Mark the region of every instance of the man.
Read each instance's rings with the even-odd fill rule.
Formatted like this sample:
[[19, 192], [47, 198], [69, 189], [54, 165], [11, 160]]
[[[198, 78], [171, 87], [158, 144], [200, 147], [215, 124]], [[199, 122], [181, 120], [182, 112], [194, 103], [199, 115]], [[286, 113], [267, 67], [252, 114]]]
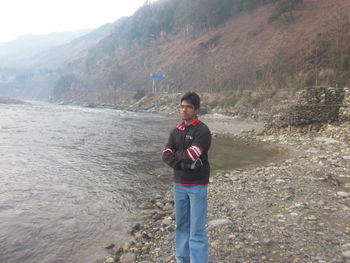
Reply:
[[175, 232], [176, 246], [176, 263], [208, 263], [208, 240], [206, 231], [207, 203], [207, 186], [209, 182], [210, 167], [208, 160], [208, 152], [211, 142], [211, 134], [209, 129], [203, 122], [199, 121], [197, 116], [200, 106], [200, 98], [195, 92], [187, 92], [181, 99], [180, 114], [182, 121], [171, 133], [167, 144], [163, 151], [162, 160], [174, 169], [174, 195], [176, 215], [176, 228]]

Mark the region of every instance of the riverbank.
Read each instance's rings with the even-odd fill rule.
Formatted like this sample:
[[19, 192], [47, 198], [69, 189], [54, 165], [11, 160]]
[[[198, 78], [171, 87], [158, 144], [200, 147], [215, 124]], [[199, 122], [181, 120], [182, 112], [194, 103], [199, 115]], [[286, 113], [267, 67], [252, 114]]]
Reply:
[[[170, 116], [178, 116], [178, 107], [183, 93], [154, 93], [148, 94], [140, 98], [133, 92], [130, 92], [125, 94], [121, 94], [117, 101], [113, 103], [108, 103], [96, 101], [82, 101], [73, 99], [69, 100], [56, 101], [54, 102], [60, 105], [74, 105], [92, 108], [106, 108], [129, 111], [136, 112], [142, 112], [155, 113]], [[271, 104], [257, 109], [249, 104], [243, 103], [233, 106], [232, 98], [227, 94], [223, 93], [200, 93], [202, 99], [200, 115], [211, 114], [218, 114], [223, 116], [243, 118], [245, 120], [266, 121], [270, 114], [267, 112], [271, 110]], [[230, 99], [226, 98], [229, 96]]]
[[21, 100], [8, 98], [9, 97], [4, 97], [0, 96], [0, 104], [28, 104], [30, 103]]
[[[276, 143], [294, 148], [298, 154], [278, 164], [273, 163], [260, 167], [228, 171], [221, 171], [212, 175], [209, 187], [208, 228], [210, 251], [210, 262], [220, 263], [243, 262], [350, 262], [350, 172], [350, 123], [344, 123], [339, 125], [333, 124], [319, 125], [280, 129], [255, 129], [230, 136], [235, 139]], [[130, 232], [132, 236], [131, 240], [115, 251], [111, 251], [112, 255], [106, 258], [104, 262], [175, 262], [173, 244], [175, 224], [171, 189], [166, 194], [158, 196], [140, 206], [145, 219], [143, 223], [134, 225]]]

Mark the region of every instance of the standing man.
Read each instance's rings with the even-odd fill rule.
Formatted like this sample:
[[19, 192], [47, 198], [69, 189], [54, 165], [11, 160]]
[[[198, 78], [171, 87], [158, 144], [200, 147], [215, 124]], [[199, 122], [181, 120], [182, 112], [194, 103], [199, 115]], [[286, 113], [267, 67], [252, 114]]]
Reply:
[[211, 133], [208, 127], [204, 123], [199, 120], [197, 115], [200, 107], [200, 98], [195, 92], [187, 92], [181, 99], [180, 114], [182, 121], [171, 133], [167, 144], [163, 151], [162, 160], [174, 169], [174, 195], [176, 215], [176, 228], [175, 232], [176, 244], [176, 263], [208, 263], [208, 240], [206, 230], [207, 204], [207, 186], [209, 182], [210, 167], [208, 160], [208, 152], [211, 142]]

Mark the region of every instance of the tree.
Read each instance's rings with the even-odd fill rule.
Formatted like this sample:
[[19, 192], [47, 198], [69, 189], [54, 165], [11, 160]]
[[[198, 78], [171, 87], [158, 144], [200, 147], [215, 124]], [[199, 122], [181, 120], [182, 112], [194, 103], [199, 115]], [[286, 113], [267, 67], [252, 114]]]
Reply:
[[275, 3], [275, 10], [272, 15], [268, 18], [268, 23], [270, 23], [276, 20], [283, 14], [287, 12], [289, 12], [291, 19], [293, 16], [293, 10], [295, 10], [297, 6], [302, 4], [303, 2], [303, 0], [280, 0]]

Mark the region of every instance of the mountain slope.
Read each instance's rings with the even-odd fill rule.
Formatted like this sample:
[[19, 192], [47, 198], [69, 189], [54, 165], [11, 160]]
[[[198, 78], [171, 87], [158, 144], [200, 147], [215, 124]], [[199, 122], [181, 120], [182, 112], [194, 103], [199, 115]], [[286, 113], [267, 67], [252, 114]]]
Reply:
[[72, 40], [68, 43], [54, 47], [50, 49], [40, 52], [31, 57], [27, 64], [31, 66], [39, 67], [43, 68], [54, 68], [64, 65], [65, 61], [82, 55], [80, 53], [87, 54], [88, 50], [93, 47], [102, 39], [108, 36], [111, 32], [115, 24], [106, 24], [100, 27]]
[[108, 103], [121, 102], [124, 94], [132, 91], [143, 90], [147, 93], [152, 91], [152, 81], [149, 77], [150, 73], [166, 73], [166, 79], [156, 81], [157, 91], [180, 92], [191, 89], [200, 92], [230, 92], [233, 100], [227, 104], [233, 105], [248, 104], [255, 106], [263, 102], [269, 104], [271, 99], [280, 100], [306, 85], [322, 84], [344, 86], [350, 79], [349, 72], [350, 58], [347, 54], [350, 47], [350, 26], [348, 14], [350, 7], [349, 0], [304, 0], [302, 4], [292, 13], [286, 13], [272, 23], [267, 22], [274, 10], [273, 4], [265, 4], [251, 11], [242, 13], [220, 25], [199, 31], [189, 25], [175, 32], [168, 33], [164, 31], [158, 36], [145, 42], [139, 41], [126, 45], [110, 45], [117, 42], [119, 36], [123, 31], [117, 30], [110, 36], [102, 41], [82, 59], [72, 61], [63, 69], [65, 73], [55, 87], [55, 97], [59, 100]]
[[11, 67], [21, 65], [22, 61], [30, 58], [36, 54], [52, 48], [56, 46], [62, 45], [68, 43], [74, 39], [86, 34], [92, 30], [88, 29], [86, 30], [81, 30], [70, 32], [61, 32], [53, 33], [42, 35], [27, 35], [19, 37], [11, 42], [3, 43], [0, 47], [0, 67]]
[[[0, 60], [0, 64], [3, 62], [3, 69], [0, 65], [0, 95], [6, 96], [30, 99], [37, 99], [46, 100], [51, 96], [54, 83], [59, 76], [60, 71], [59, 67], [63, 65], [66, 60], [87, 56], [89, 49], [93, 47], [102, 39], [109, 35], [116, 24], [106, 24], [84, 35], [78, 34], [79, 37], [74, 39], [67, 43], [43, 50], [33, 55], [34, 49], [31, 49], [27, 52], [19, 49], [19, 47], [23, 48], [24, 41], [18, 47], [18, 56], [11, 57], [8, 53], [6, 56], [11, 58], [7, 60]], [[12, 50], [17, 49], [14, 46]], [[59, 38], [59, 35], [55, 37]]]

